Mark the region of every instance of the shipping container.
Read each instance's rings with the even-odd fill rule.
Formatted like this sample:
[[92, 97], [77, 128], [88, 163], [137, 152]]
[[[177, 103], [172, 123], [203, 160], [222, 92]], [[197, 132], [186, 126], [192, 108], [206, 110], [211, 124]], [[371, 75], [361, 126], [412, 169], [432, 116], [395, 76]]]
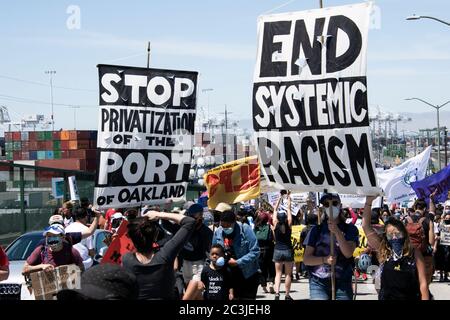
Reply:
[[46, 141], [37, 141], [37, 150], [40, 151], [48, 149], [46, 147]]
[[21, 154], [21, 159], [24, 160], [29, 160], [29, 152], [22, 151]]
[[45, 140], [50, 141], [52, 140], [52, 133], [54, 132], [50, 131], [46, 131], [45, 130], [44, 135]]
[[45, 159], [54, 159], [54, 152], [52, 150], [48, 150], [46, 151], [46, 155]]
[[46, 158], [46, 151], [42, 150], [38, 150], [40, 151], [37, 151], [37, 156], [38, 160], [45, 160]]
[[96, 130], [92, 130], [91, 132], [90, 130], [90, 135], [89, 140], [97, 140], [97, 132]]
[[64, 130], [60, 132], [60, 139], [63, 140], [70, 140], [70, 135], [69, 131], [64, 131]]
[[13, 151], [13, 142], [5, 142], [5, 151]]
[[60, 139], [61, 135], [61, 131], [52, 131], [52, 140], [60, 140], [61, 138]]
[[13, 160], [22, 160], [22, 152], [20, 151], [13, 151]]
[[49, 140], [45, 141], [45, 148], [43, 149], [48, 150], [53, 150], [53, 141]]
[[61, 159], [61, 151], [59, 150], [55, 150], [53, 151], [54, 155], [54, 159]]
[[45, 131], [38, 131], [37, 134], [37, 140], [40, 141], [45, 141]]
[[4, 137], [5, 135], [5, 141], [11, 141], [13, 140], [13, 136], [12, 132], [5, 132]]
[[13, 132], [12, 135], [12, 140], [15, 141], [21, 141], [21, 132]]
[[89, 148], [92, 149], [97, 149], [97, 140], [90, 140], [89, 144]]
[[89, 140], [73, 140], [69, 141], [69, 150], [87, 149], [88, 149], [90, 145], [89, 144]]
[[90, 131], [85, 131], [75, 130], [71, 130], [73, 131], [69, 131], [69, 136], [70, 140], [89, 140], [90, 138]]
[[63, 150], [69, 150], [69, 141], [67, 140], [61, 140], [61, 145], [60, 149]]
[[13, 142], [13, 150], [16, 151], [20, 151], [21, 149], [21, 143], [20, 141], [17, 141]]
[[70, 150], [69, 152], [70, 158], [85, 159], [96, 159], [97, 150], [83, 149], [79, 149], [81, 150]]
[[97, 160], [91, 159], [87, 159], [86, 162], [86, 170], [89, 171], [96, 171], [97, 167]]
[[29, 160], [38, 160], [38, 151], [29, 151]]
[[70, 151], [68, 150], [62, 150], [60, 151], [61, 153], [61, 159], [66, 159], [70, 158]]
[[38, 132], [36, 131], [32, 131], [30, 132], [29, 133], [29, 141], [37, 141], [38, 139]]
[[6, 151], [5, 154], [7, 160], [13, 160], [13, 151]]
[[53, 168], [56, 168], [70, 170], [85, 170], [86, 164], [86, 160], [78, 159], [54, 159], [52, 160], [41, 160], [37, 161], [37, 166]]
[[25, 131], [23, 132], [21, 132], [21, 140], [24, 141], [28, 141], [29, 139], [29, 132]]
[[61, 141], [57, 140], [54, 140], [53, 143], [53, 150], [61, 150]]
[[29, 147], [29, 151], [35, 151], [39, 150], [38, 145], [38, 141], [30, 141], [32, 140], [28, 141]]

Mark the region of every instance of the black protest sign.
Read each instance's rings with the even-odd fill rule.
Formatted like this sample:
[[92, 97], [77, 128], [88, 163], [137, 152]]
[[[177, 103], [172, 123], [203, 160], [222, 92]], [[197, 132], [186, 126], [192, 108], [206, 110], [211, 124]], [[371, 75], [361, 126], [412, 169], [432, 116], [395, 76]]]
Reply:
[[253, 126], [264, 175], [271, 184], [281, 189], [305, 191], [321, 191], [325, 188], [331, 192], [374, 194], [379, 192], [371, 148], [368, 105], [367, 100], [366, 59], [370, 3], [266, 16], [260, 16], [258, 23], [258, 53], [254, 76], [253, 99]]
[[166, 70], [104, 65], [99, 65], [99, 102], [100, 106], [97, 143], [98, 149], [98, 167], [95, 186], [95, 202], [100, 208], [131, 207], [146, 204], [156, 204], [163, 203], [165, 199], [171, 198], [175, 201], [183, 200], [186, 194], [192, 151], [196, 109], [196, 96], [197, 72]]

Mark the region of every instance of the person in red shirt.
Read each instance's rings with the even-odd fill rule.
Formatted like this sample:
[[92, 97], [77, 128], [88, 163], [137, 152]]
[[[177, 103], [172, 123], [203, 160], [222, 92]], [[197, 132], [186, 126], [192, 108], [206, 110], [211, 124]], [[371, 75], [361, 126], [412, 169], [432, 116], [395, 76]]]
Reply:
[[8, 258], [3, 250], [1, 246], [0, 247], [0, 281], [6, 280], [8, 278], [9, 274], [9, 262]]
[[83, 260], [78, 252], [71, 244], [64, 240], [65, 232], [64, 227], [58, 224], [54, 224], [45, 229], [44, 233], [45, 239], [45, 244], [37, 246], [36, 248], [27, 259], [23, 269], [23, 273], [27, 274], [34, 271], [38, 271], [42, 270], [47, 271], [52, 271], [56, 267], [64, 265], [74, 264], [80, 267], [81, 270], [84, 271]]

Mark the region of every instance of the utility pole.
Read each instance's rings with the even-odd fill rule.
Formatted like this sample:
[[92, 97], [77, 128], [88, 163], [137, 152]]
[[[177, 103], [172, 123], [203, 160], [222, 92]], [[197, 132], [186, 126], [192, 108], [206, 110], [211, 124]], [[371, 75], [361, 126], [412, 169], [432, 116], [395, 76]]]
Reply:
[[52, 70], [49, 70], [45, 71], [45, 74], [49, 74], [50, 75], [50, 79], [51, 95], [51, 115], [52, 129], [54, 132], [54, 113], [53, 96], [53, 89], [52, 78], [55, 73], [56, 75], [56, 71]]
[[230, 114], [233, 112], [229, 112], [227, 111], [227, 107], [225, 104], [225, 112], [220, 114], [224, 114], [224, 116], [225, 124], [224, 122], [225, 127], [225, 131], [223, 131], [223, 125], [222, 127], [222, 131], [223, 147], [223, 160], [225, 164], [226, 162], [227, 146], [227, 139], [228, 121], [228, 114]]
[[148, 41], [147, 54], [147, 68], [149, 68], [150, 60], [150, 53], [151, 49], [150, 46], [150, 41]]
[[77, 106], [69, 106], [70, 109], [71, 107], [74, 111], [74, 130], [76, 130], [76, 109], [78, 109], [81, 107]]

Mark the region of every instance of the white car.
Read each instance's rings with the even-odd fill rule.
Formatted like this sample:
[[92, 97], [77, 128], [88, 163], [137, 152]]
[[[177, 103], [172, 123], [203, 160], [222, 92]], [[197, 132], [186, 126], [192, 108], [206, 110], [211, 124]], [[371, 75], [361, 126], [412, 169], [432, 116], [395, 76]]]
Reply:
[[[23, 267], [27, 258], [44, 238], [42, 231], [34, 231], [22, 235], [13, 241], [5, 250], [6, 255], [8, 256], [10, 273], [8, 279], [0, 282], [0, 299], [23, 300], [34, 300], [34, 295], [30, 293], [25, 282], [25, 278], [22, 274]], [[108, 231], [97, 229], [94, 234], [94, 240], [96, 256], [93, 259], [98, 262], [101, 258], [98, 254], [106, 246], [103, 241], [110, 232]]]

